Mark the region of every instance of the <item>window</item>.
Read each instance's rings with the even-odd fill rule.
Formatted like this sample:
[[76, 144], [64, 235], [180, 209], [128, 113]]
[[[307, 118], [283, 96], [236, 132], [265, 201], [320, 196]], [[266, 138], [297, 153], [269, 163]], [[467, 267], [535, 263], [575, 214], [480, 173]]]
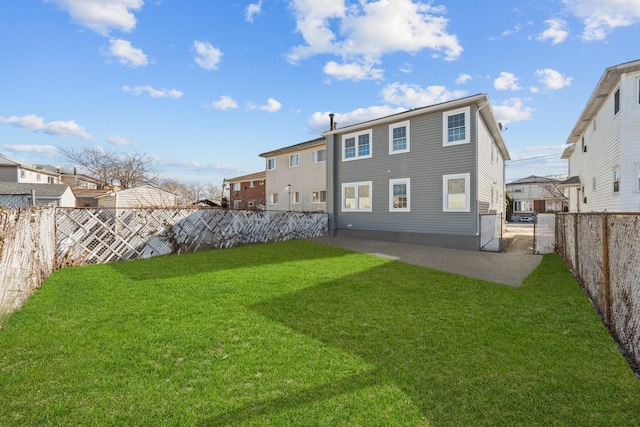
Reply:
[[255, 186], [255, 181], [250, 181], [250, 188], [254, 188]]
[[233, 191], [236, 192], [240, 191], [241, 189], [241, 183], [233, 183]]
[[410, 152], [409, 121], [405, 121], [405, 122], [393, 124], [389, 126], [389, 154], [394, 154], [408, 152]]
[[242, 200], [234, 200], [234, 209], [237, 210], [242, 209]]
[[640, 163], [635, 163], [634, 166], [635, 180], [634, 178], [635, 183], [635, 187], [634, 191], [636, 192], [640, 192]]
[[41, 182], [41, 174], [37, 174], [36, 177], [37, 182]]
[[20, 178], [24, 179], [26, 176], [26, 172], [23, 170], [21, 170], [20, 173]]
[[289, 155], [289, 167], [298, 167], [299, 165], [299, 154]]
[[326, 160], [326, 149], [321, 149], [323, 150], [314, 151], [313, 154], [313, 161], [314, 163], [325, 162]]
[[278, 193], [270, 193], [269, 196], [269, 204], [277, 204], [278, 202]]
[[300, 203], [300, 193], [298, 192], [292, 192], [291, 194], [290, 192], [291, 202], [294, 203]]
[[389, 180], [389, 212], [410, 212], [410, 178], [404, 179], [395, 179]]
[[259, 185], [264, 185], [264, 180], [260, 180], [259, 183]]
[[373, 131], [369, 130], [364, 132], [349, 134], [343, 136], [343, 161], [352, 160], [363, 158], [370, 158], [372, 154], [371, 146], [372, 132]]
[[614, 115], [618, 113], [620, 110], [620, 89], [617, 89], [614, 94]]
[[533, 205], [532, 201], [528, 200], [522, 200], [518, 201], [514, 201], [514, 206], [513, 204], [514, 212], [533, 212]]
[[342, 184], [342, 211], [360, 211], [371, 212], [371, 207], [372, 203], [371, 194], [372, 183], [370, 180], [369, 182], [349, 183]]
[[267, 169], [270, 170], [275, 170], [276, 168], [276, 159], [274, 158], [272, 158], [267, 160]]
[[470, 113], [470, 107], [464, 108], [445, 113], [443, 115], [443, 146], [462, 144], [470, 142], [468, 124]]
[[50, 184], [54, 184], [55, 182], [55, 178], [53, 177], [48, 177], [48, 183]]
[[615, 168], [613, 171], [613, 192], [615, 193], [619, 193], [620, 187], [620, 172], [619, 168]]
[[470, 173], [465, 174], [445, 175], [443, 177], [443, 211], [448, 212], [470, 212]]
[[317, 191], [312, 193], [312, 202], [315, 203], [321, 203], [326, 202], [326, 191]]

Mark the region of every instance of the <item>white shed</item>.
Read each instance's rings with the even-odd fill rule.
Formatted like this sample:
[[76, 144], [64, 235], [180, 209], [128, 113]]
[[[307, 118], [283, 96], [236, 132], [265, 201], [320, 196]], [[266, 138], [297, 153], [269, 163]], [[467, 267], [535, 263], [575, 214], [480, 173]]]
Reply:
[[123, 190], [109, 192], [97, 197], [98, 201], [98, 207], [111, 209], [149, 207], [175, 207], [178, 203], [178, 199], [176, 195], [149, 185], [142, 186]]

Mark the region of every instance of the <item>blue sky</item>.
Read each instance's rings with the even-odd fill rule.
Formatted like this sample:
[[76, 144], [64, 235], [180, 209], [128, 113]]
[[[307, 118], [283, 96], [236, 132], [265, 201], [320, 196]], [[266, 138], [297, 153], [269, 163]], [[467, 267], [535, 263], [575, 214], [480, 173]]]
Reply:
[[328, 113], [335, 113], [338, 127], [478, 93], [488, 93], [497, 118], [506, 128], [503, 135], [512, 158], [506, 169], [508, 182], [530, 175], [567, 174], [567, 163], [559, 158], [570, 131], [606, 67], [640, 58], [640, 0], [542, 0], [434, 1], [258, 0], [229, 2], [197, 0], [16, 0], [0, 1], [0, 153], [25, 162], [70, 166], [58, 150], [96, 145], [111, 151], [144, 153], [154, 159], [154, 170], [162, 176], [188, 182], [220, 184], [224, 179], [265, 169], [260, 153], [316, 138], [329, 127]]

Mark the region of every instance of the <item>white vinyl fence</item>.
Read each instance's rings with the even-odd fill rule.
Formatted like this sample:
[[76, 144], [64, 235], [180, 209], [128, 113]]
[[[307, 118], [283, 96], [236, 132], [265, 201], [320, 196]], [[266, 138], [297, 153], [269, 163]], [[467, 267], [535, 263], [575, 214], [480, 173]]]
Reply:
[[485, 251], [500, 252], [501, 248], [503, 221], [502, 214], [485, 214], [480, 216], [480, 250]]

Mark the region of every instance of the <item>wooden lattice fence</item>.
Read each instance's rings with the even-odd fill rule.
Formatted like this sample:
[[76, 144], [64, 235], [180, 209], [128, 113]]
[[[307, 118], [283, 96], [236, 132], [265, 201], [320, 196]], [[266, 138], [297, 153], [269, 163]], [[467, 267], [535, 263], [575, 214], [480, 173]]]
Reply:
[[0, 211], [0, 319], [20, 306], [53, 270], [69, 266], [102, 263], [217, 248], [226, 248], [239, 245], [315, 237], [326, 235], [328, 222], [326, 214], [294, 212], [275, 212], [205, 209], [85, 209], [41, 207], [18, 210]]
[[274, 212], [210, 209], [132, 209], [115, 211], [102, 209], [58, 209], [56, 227], [58, 258], [61, 265], [94, 264], [217, 248], [224, 248], [251, 243], [268, 242], [321, 236], [327, 233], [327, 214], [313, 214], [297, 212]]

